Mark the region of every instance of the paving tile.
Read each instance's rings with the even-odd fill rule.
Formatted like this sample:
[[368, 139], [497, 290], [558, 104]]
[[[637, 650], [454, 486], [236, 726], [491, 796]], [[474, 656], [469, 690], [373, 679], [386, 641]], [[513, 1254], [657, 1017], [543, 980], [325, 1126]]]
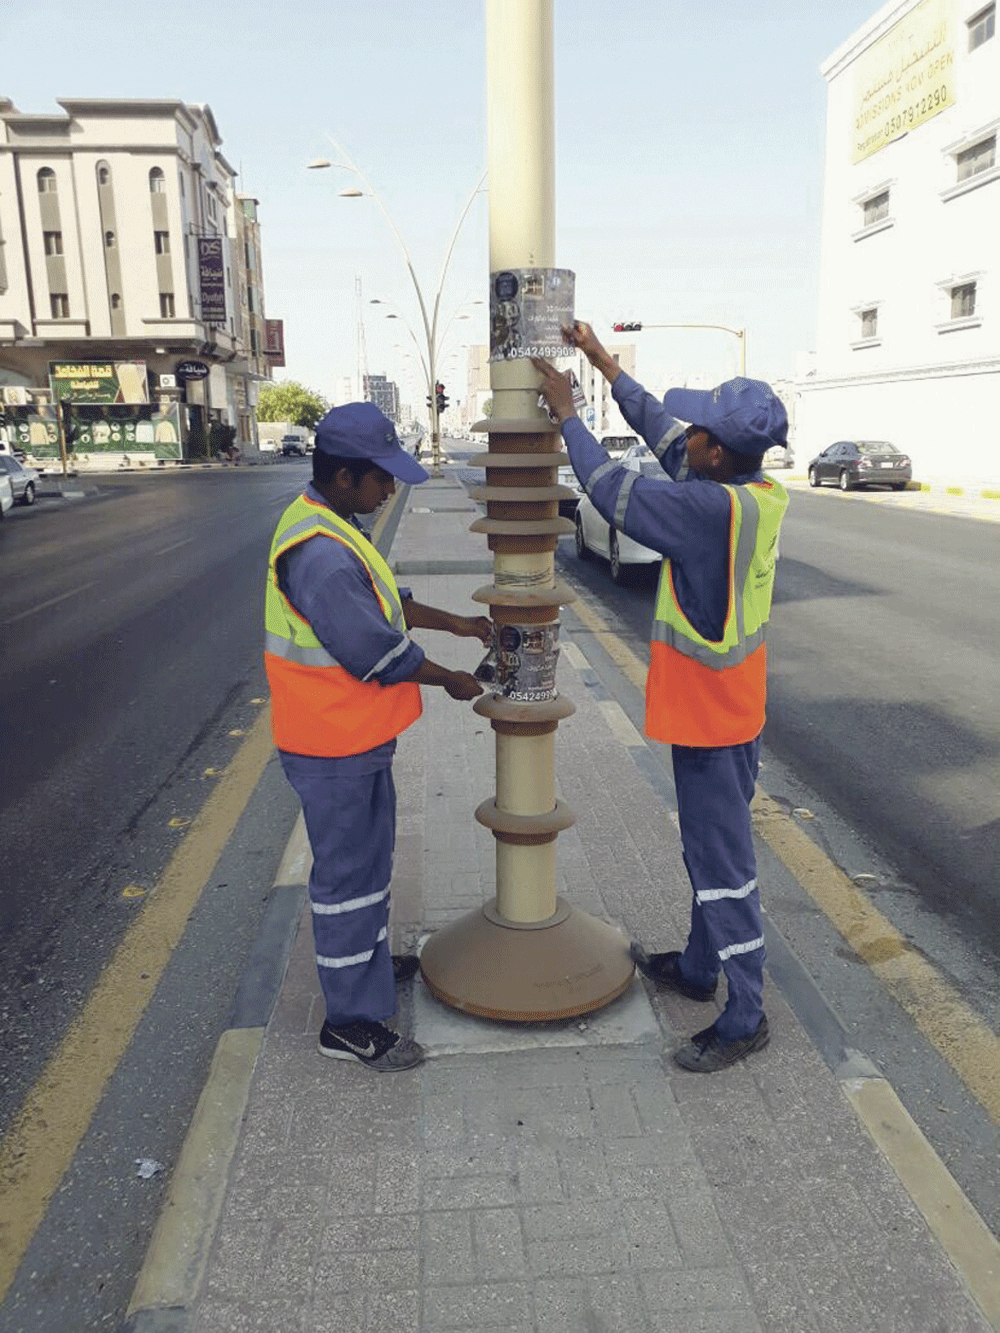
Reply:
[[317, 1308], [346, 1293], [371, 1290], [380, 1291], [417, 1289], [420, 1284], [420, 1263], [417, 1250], [389, 1250], [367, 1254], [339, 1254], [322, 1248], [317, 1252], [313, 1283], [313, 1301]]
[[446, 1330], [461, 1329], [483, 1330], [497, 1328], [506, 1330], [516, 1326], [532, 1327], [531, 1290], [529, 1284], [518, 1282], [500, 1282], [455, 1286], [427, 1286], [424, 1291], [423, 1316], [425, 1333], [442, 1333]]
[[[200, 1301], [192, 1312], [186, 1333], [272, 1333], [277, 1328], [289, 1333], [313, 1333], [313, 1326], [307, 1322], [308, 1314], [301, 1301], [283, 1302], [246, 1302], [210, 1296]], [[363, 1333], [361, 1323], [352, 1324], [348, 1321], [340, 1326], [344, 1333]]]
[[451, 1283], [474, 1283], [476, 1278], [473, 1256], [471, 1225], [473, 1214], [466, 1212], [425, 1213], [421, 1220], [421, 1253], [423, 1260], [423, 1279], [428, 1285]]
[[532, 1242], [528, 1250], [528, 1263], [530, 1271], [537, 1277], [584, 1276], [613, 1273], [622, 1266], [619, 1258], [621, 1246], [616, 1237], [608, 1236], [570, 1237], [560, 1240]]
[[513, 1207], [519, 1202], [516, 1177], [497, 1174], [469, 1177], [452, 1177], [445, 1179], [428, 1179], [423, 1182], [421, 1197], [421, 1210], [466, 1210], [476, 1208]]
[[477, 1277], [483, 1281], [518, 1278], [526, 1274], [525, 1249], [520, 1216], [516, 1209], [493, 1209], [488, 1211], [479, 1210], [472, 1215], [473, 1244]]
[[616, 1274], [594, 1279], [541, 1279], [535, 1285], [535, 1307], [538, 1329], [543, 1333], [646, 1333], [650, 1326], [646, 1321], [642, 1299], [635, 1280], [631, 1275]]

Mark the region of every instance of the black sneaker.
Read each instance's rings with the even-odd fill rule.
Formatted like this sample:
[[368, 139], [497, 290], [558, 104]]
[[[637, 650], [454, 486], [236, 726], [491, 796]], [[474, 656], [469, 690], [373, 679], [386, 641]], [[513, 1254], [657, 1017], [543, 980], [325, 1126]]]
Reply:
[[398, 983], [407, 981], [416, 975], [420, 966], [418, 957], [414, 955], [392, 955], [392, 962], [394, 979]]
[[319, 1052], [332, 1059], [355, 1060], [378, 1072], [394, 1072], [413, 1068], [424, 1061], [425, 1052], [419, 1044], [393, 1031], [380, 1022], [369, 1020], [360, 1021], [335, 1028], [325, 1021], [319, 1037]]
[[768, 1019], [763, 1015], [755, 1032], [744, 1038], [725, 1041], [717, 1035], [714, 1025], [692, 1036], [691, 1040], [676, 1051], [673, 1058], [680, 1067], [692, 1072], [717, 1072], [743, 1059], [750, 1054], [764, 1049], [770, 1042]]
[[633, 941], [630, 946], [630, 954], [639, 971], [656, 984], [672, 989], [692, 1000], [706, 1003], [714, 998], [717, 988], [717, 981], [709, 988], [696, 986], [688, 982], [681, 973], [679, 966], [680, 951], [671, 951], [660, 953], [648, 954], [638, 942]]

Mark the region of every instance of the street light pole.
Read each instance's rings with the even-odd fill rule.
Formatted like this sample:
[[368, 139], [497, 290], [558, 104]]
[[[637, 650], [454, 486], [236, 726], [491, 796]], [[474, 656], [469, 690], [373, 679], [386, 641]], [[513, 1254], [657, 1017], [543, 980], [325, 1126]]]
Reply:
[[481, 176], [460, 214], [444, 257], [439, 282], [434, 298], [432, 315], [428, 315], [427, 305], [407, 248], [397, 227], [383, 200], [365, 174], [353, 161], [343, 147], [328, 133], [327, 138], [344, 160], [340, 163], [332, 163], [322, 158], [309, 164], [311, 169], [321, 169], [339, 166], [355, 175], [366, 187], [365, 191], [347, 190], [341, 192], [344, 197], [358, 197], [367, 192], [376, 202], [401, 249], [417, 298], [426, 337], [426, 366], [429, 380], [430, 418], [432, 441], [432, 477], [441, 477], [440, 427], [436, 393], [437, 325], [441, 297], [448, 268], [459, 232], [477, 194], [482, 190], [487, 174]]

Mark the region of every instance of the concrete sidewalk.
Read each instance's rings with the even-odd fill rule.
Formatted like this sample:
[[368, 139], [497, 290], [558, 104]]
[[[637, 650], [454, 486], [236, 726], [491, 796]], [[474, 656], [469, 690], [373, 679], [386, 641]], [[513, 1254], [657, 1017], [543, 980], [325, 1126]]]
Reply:
[[[206, 1092], [133, 1303], [129, 1330], [201, 1333], [435, 1333], [446, 1330], [558, 1333], [970, 1333], [998, 1327], [996, 1243], [978, 1233], [929, 1148], [944, 1210], [970, 1222], [947, 1254], [854, 1108], [885, 1085], [866, 1059], [845, 1050], [836, 1070], [823, 1061], [778, 986], [769, 978], [765, 999], [773, 1035], [768, 1051], [713, 1077], [685, 1074], [668, 1059], [674, 1044], [711, 1021], [715, 1007], [648, 992], [639, 980], [609, 1009], [581, 1020], [523, 1028], [460, 1016], [435, 1002], [418, 980], [402, 989], [399, 1021], [429, 1048], [430, 1060], [414, 1072], [390, 1076], [319, 1057], [315, 1040], [323, 1016], [307, 909], [302, 909], [279, 1001], [260, 1041], [252, 1078], [221, 1080]], [[690, 893], [655, 756], [590, 667], [586, 627], [566, 608], [562, 618], [559, 688], [578, 706], [556, 737], [558, 786], [579, 820], [558, 842], [559, 893], [660, 949], [684, 942]], [[487, 722], [437, 691], [425, 690], [425, 717], [401, 738], [395, 771], [400, 810], [394, 881], [394, 950], [413, 948], [426, 934], [493, 896], [494, 840], [471, 816], [475, 805], [495, 790], [493, 736]], [[466, 531], [478, 510], [450, 476], [410, 492], [391, 557], [418, 600], [463, 612], [493, 566], [484, 542]], [[472, 669], [479, 645], [420, 632], [437, 659]], [[305, 882], [308, 859], [292, 846], [281, 881]], [[890, 1088], [878, 1114], [889, 1125], [895, 1114]], [[217, 1201], [206, 1200], [214, 1172], [224, 1184]]]

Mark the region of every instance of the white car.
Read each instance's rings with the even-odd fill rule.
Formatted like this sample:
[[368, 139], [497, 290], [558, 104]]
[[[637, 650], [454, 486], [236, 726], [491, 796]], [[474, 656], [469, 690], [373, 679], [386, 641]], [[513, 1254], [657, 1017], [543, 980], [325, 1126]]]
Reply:
[[[636, 566], [656, 564], [662, 560], [661, 554], [642, 545], [611, 527], [598, 512], [589, 497], [584, 494], [577, 505], [575, 521], [575, 543], [578, 557], [585, 561], [595, 554], [609, 560], [612, 579], [619, 584], [627, 582], [631, 569]], [[638, 444], [627, 449], [620, 460], [620, 465], [647, 477], [663, 479], [663, 484], [673, 484], [653, 453], [645, 444]]]
[[0, 475], [0, 517], [1, 519], [14, 504], [13, 493], [10, 481], [5, 472]]

